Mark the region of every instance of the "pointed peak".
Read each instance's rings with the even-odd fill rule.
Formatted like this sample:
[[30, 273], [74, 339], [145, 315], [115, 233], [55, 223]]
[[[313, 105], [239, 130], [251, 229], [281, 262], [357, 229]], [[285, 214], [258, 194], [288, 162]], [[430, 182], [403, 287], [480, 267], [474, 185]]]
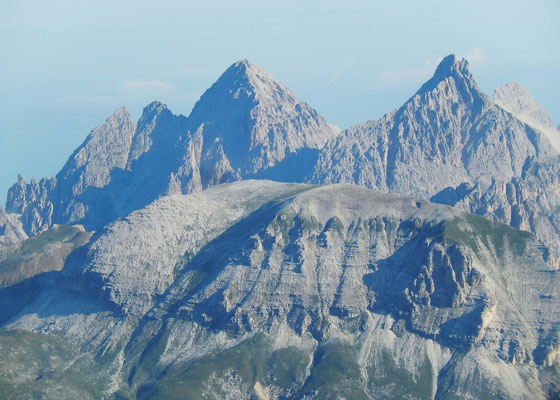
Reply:
[[262, 68], [252, 63], [246, 59], [242, 59], [237, 61], [228, 68], [228, 70], [233, 69], [241, 72], [245, 72], [253, 70], [257, 70], [262, 69]]
[[510, 82], [505, 85], [494, 90], [494, 103], [503, 109], [514, 115], [518, 119], [527, 124], [543, 132], [549, 139], [556, 150], [560, 153], [560, 137], [556, 128], [546, 110], [538, 104], [536, 100], [527, 89], [517, 82]]
[[508, 88], [525, 91], [526, 92], [528, 92], [526, 88], [518, 82], [516, 81], [511, 81], [500, 87], [495, 90], [497, 90], [501, 89]]
[[450, 54], [442, 59], [435, 71], [434, 76], [435, 77], [445, 78], [455, 73], [459, 73], [464, 74], [469, 73], [469, 65], [467, 60], [465, 59], [458, 60], [454, 54]]
[[130, 115], [126, 106], [122, 106], [115, 109], [112, 115], [114, 117], [124, 116], [128, 116]]
[[122, 106], [114, 110], [113, 114], [107, 118], [105, 123], [107, 124], [113, 122], [131, 121], [132, 120], [127, 108], [124, 106]]
[[251, 67], [253, 64], [246, 59], [243, 59], [239, 60], [232, 65], [238, 68], [251, 68]]
[[156, 116], [167, 110], [168, 110], [167, 106], [159, 101], [154, 101], [144, 107], [139, 123], [141, 123], [141, 121], [146, 121], [151, 120]]
[[472, 76], [469, 70], [469, 62], [465, 59], [458, 60], [454, 54], [450, 54], [442, 59], [435, 71], [433, 77], [429, 80], [420, 88], [416, 94], [423, 94], [432, 90], [441, 82], [451, 77], [471, 80]]
[[513, 81], [495, 89], [494, 90], [494, 101], [498, 104], [506, 102], [514, 98], [521, 98], [530, 99], [531, 102], [534, 102], [534, 99], [528, 90], [519, 83], [515, 81]]
[[294, 102], [298, 101], [295, 95], [284, 85], [269, 75], [265, 69], [244, 59], [242, 59], [229, 66], [218, 79], [201, 97], [191, 112], [191, 116], [200, 115], [204, 114], [208, 109], [216, 107], [216, 104], [220, 104], [224, 102], [228, 103], [232, 100], [238, 101], [243, 98], [247, 106], [253, 106], [258, 103], [276, 104], [287, 101], [289, 97]]
[[242, 59], [231, 65], [222, 75], [219, 80], [226, 80], [242, 82], [247, 82], [252, 85], [255, 85], [257, 81], [265, 82], [270, 82], [275, 81], [264, 68], [252, 63], [246, 59]]
[[147, 105], [143, 110], [143, 114], [165, 109], [167, 108], [167, 106], [159, 101], [156, 100]]

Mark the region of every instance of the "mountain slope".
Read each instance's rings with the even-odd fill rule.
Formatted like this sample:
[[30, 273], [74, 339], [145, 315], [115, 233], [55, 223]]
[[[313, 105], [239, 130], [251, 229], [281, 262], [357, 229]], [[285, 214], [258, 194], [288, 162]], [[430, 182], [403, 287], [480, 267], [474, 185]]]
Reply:
[[189, 133], [185, 136], [182, 153], [178, 161], [180, 165], [173, 177], [176, 187], [174, 193], [187, 193], [204, 189], [216, 184], [255, 177], [300, 182], [304, 180], [318, 150], [323, 147], [324, 143], [338, 134], [339, 129], [329, 124], [311, 107], [297, 98], [292, 91], [274, 79], [262, 68], [243, 60], [230, 66], [215, 83], [200, 98], [189, 117]]
[[512, 114], [520, 120], [538, 129], [545, 134], [556, 151], [560, 153], [560, 133], [554, 125], [548, 114], [536, 101], [526, 89], [516, 82], [511, 82], [502, 87], [495, 89], [494, 94], [494, 102], [501, 107]]
[[3, 245], [17, 242], [26, 239], [27, 235], [23, 229], [17, 217], [12, 214], [8, 214], [0, 205], [0, 246]]
[[[61, 272], [0, 290], [1, 329], [16, 329], [44, 334], [62, 337], [74, 345], [82, 365], [97, 365], [86, 376], [105, 385], [105, 394], [116, 393], [123, 398], [222, 398], [226, 395], [238, 398], [440, 398], [492, 396], [510, 398], [544, 398], [558, 392], [560, 298], [558, 270], [547, 264], [542, 244], [530, 234], [448, 207], [382, 193], [350, 185], [311, 186], [257, 181], [248, 181], [218, 186], [192, 195], [167, 197], [112, 223], [95, 235], [87, 246], [72, 254]], [[38, 297], [5, 307], [25, 285], [33, 285]], [[68, 385], [67, 374], [54, 364], [42, 376], [55, 377], [60, 386]], [[43, 356], [39, 346], [31, 358]], [[5, 383], [10, 381], [4, 370], [0, 370]], [[30, 373], [29, 379], [46, 379]]]
[[463, 183], [454, 188], [449, 187], [432, 197], [431, 201], [456, 207], [481, 215], [494, 221], [506, 223], [518, 229], [533, 232], [549, 246], [557, 254], [560, 248], [560, 156], [540, 163], [532, 159], [528, 162], [521, 177], [515, 177], [509, 180], [494, 180], [487, 186], [476, 184]]
[[478, 87], [471, 74], [466, 60], [458, 60], [451, 54], [442, 60], [432, 78], [421, 87], [417, 93], [396, 111], [388, 114], [381, 119], [352, 127], [328, 143], [322, 151], [315, 166], [312, 181], [317, 183], [340, 182], [350, 182], [387, 191], [428, 198], [448, 186], [455, 186], [463, 182], [489, 182], [492, 176], [496, 179], [509, 179], [522, 174], [523, 167], [529, 158], [546, 159], [557, 154], [546, 137], [494, 104]]
[[0, 248], [0, 287], [11, 286], [34, 276], [47, 272], [61, 270], [68, 255], [75, 249], [87, 243], [93, 234], [85, 231], [82, 226], [55, 226], [34, 237]]
[[20, 214], [25, 232], [34, 235], [55, 224], [83, 224], [87, 230], [97, 230], [111, 220], [144, 206], [161, 196], [199, 191], [216, 184], [254, 177], [293, 181], [303, 181], [319, 150], [325, 142], [338, 134], [339, 129], [327, 123], [316, 111], [300, 100], [285, 86], [272, 78], [261, 68], [243, 60], [230, 66], [213, 86], [203, 94], [188, 118], [171, 113], [164, 104], [154, 102], [147, 106], [136, 127], [125, 109], [118, 109], [102, 126], [95, 128], [81, 146], [76, 150], [56, 177], [27, 184], [22, 178], [8, 191], [7, 212]]
[[61, 170], [54, 178], [43, 178], [38, 182], [33, 178], [28, 185], [20, 175], [18, 182], [9, 189], [6, 208], [8, 212], [22, 214], [21, 219], [25, 232], [30, 235], [35, 235], [55, 224], [74, 224], [89, 218], [89, 214], [100, 200], [95, 196], [90, 195], [92, 191], [98, 191], [108, 186], [111, 182], [111, 174], [117, 169], [125, 168], [135, 127], [127, 110], [123, 107], [116, 110], [101, 126], [94, 128], [81, 145], [75, 150]]

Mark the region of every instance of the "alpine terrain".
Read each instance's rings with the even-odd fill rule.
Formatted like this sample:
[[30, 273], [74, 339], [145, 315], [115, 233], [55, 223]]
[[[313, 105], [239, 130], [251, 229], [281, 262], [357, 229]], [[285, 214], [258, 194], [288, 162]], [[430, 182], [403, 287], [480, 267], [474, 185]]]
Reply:
[[404, 105], [379, 119], [339, 130], [260, 67], [243, 60], [231, 65], [201, 97], [188, 117], [174, 114], [159, 101], [149, 104], [136, 124], [122, 107], [88, 135], [55, 177], [26, 181], [20, 175], [9, 191], [5, 209], [0, 208], [0, 392], [2, 398], [104, 399], [556, 399], [560, 394], [560, 134], [546, 112], [518, 82], [496, 89], [493, 100], [479, 89], [466, 62], [451, 55], [444, 58], [433, 75]]

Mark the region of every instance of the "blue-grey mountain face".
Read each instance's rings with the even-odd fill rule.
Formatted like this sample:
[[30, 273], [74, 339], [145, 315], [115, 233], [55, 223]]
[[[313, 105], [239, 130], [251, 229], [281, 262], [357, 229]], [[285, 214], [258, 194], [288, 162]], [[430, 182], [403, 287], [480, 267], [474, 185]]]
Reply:
[[[27, 234], [35, 234], [57, 223], [82, 223], [89, 229], [97, 229], [109, 221], [141, 207], [163, 195], [195, 192], [217, 184], [250, 178], [261, 178], [297, 182], [348, 182], [402, 194], [448, 202], [437, 193], [466, 184], [487, 190], [493, 181], [504, 182], [528, 176], [523, 169], [529, 162], [546, 160], [558, 153], [552, 144], [556, 139], [546, 115], [528, 94], [515, 85], [497, 91], [496, 100], [525, 121], [538, 121], [532, 125], [527, 125], [494, 103], [478, 89], [465, 61], [448, 55], [441, 63], [432, 78], [402, 107], [379, 120], [351, 127], [338, 136], [337, 130], [284, 86], [271, 78], [263, 69], [244, 61], [233, 64], [201, 98], [188, 118], [174, 115], [161, 102], [148, 105], [136, 127], [125, 110], [120, 108], [102, 127], [96, 128], [72, 156], [57, 177], [27, 184], [21, 179], [9, 190], [7, 212], [22, 214], [20, 219]], [[517, 227], [526, 226], [550, 244], [560, 238], [548, 228], [543, 232], [534, 224], [513, 224]], [[527, 218], [536, 213], [551, 217], [551, 211], [535, 209]], [[504, 216], [496, 219], [508, 223], [517, 218]], [[468, 210], [482, 213], [479, 205]]]
[[217, 184], [253, 177], [273, 178], [277, 180], [303, 181], [324, 143], [338, 134], [339, 129], [327, 123], [316, 111], [300, 100], [286, 87], [272, 78], [261, 68], [243, 60], [231, 66], [201, 98], [188, 118], [172, 114], [162, 103], [154, 102], [146, 107], [137, 125], [132, 122], [125, 108], [118, 109], [102, 126], [95, 128], [55, 178], [27, 183], [21, 178], [9, 191], [6, 211], [22, 215], [23, 227], [28, 234], [34, 235], [56, 224], [82, 223], [89, 230], [98, 229], [111, 220], [144, 206], [159, 197], [170, 194], [195, 192]]
[[114, 172], [125, 167], [135, 128], [127, 110], [120, 107], [103, 125], [93, 129], [86, 139], [74, 152], [59, 173], [52, 179], [43, 178], [38, 182], [34, 179], [28, 184], [20, 177], [15, 185], [9, 190], [6, 211], [20, 214], [24, 230], [30, 235], [35, 235], [57, 223], [71, 224], [81, 222], [91, 225], [88, 221], [95, 221], [103, 209], [111, 219], [117, 216], [112, 212], [113, 206], [109, 197], [99, 195], [110, 183]]
[[325, 146], [314, 169], [313, 182], [349, 182], [387, 191], [425, 198], [433, 195], [448, 186], [455, 186], [463, 182], [488, 182], [492, 179], [508, 179], [522, 175], [524, 165], [532, 158], [545, 159], [557, 154], [546, 137], [535, 129], [523, 123], [495, 104], [478, 88], [469, 70], [466, 60], [459, 61], [453, 56], [448, 56], [441, 62], [432, 78], [421, 87], [419, 91], [400, 108], [386, 115], [382, 119], [351, 127]]
[[[466, 60], [459, 61], [449, 55], [441, 62], [432, 78], [400, 108], [384, 116], [381, 120], [353, 126], [325, 145], [314, 168], [312, 183], [349, 182], [386, 191], [412, 196], [461, 207], [467, 210], [536, 234], [550, 246], [558, 250], [560, 241], [560, 227], [557, 214], [560, 207], [560, 187], [558, 183], [558, 162], [553, 159], [559, 153], [555, 144], [560, 140], [560, 132], [553, 129], [549, 118], [533, 99], [516, 84], [497, 90], [497, 105], [480, 90], [469, 71]], [[469, 188], [470, 198], [463, 192], [464, 188]]]
[[6, 211], [0, 208], [0, 393], [4, 398], [247, 399], [358, 399], [403, 398], [417, 399], [486, 398], [537, 399], [556, 398], [560, 392], [560, 258], [556, 246], [560, 239], [560, 159], [554, 144], [557, 138], [548, 116], [518, 84], [496, 90], [495, 103], [479, 90], [464, 61], [449, 55], [440, 63], [433, 77], [399, 109], [381, 118], [340, 132], [259, 67], [243, 61], [233, 64], [199, 100], [189, 117], [174, 114], [158, 101], [147, 106], [137, 124], [120, 108], [101, 126], [94, 129], [56, 177], [27, 183], [22, 178], [10, 189]]
[[[167, 196], [105, 227], [88, 244], [69, 256], [64, 269], [0, 290], [0, 353], [5, 361], [0, 368], [0, 387], [8, 387], [13, 398], [32, 392], [47, 398], [105, 397], [134, 398], [398, 398], [481, 398], [489, 393], [498, 398], [545, 398], [558, 389], [558, 324], [560, 314], [558, 270], [546, 262], [546, 253], [535, 236], [453, 208], [381, 193], [351, 185], [310, 186], [257, 180], [218, 186], [189, 196]], [[26, 358], [11, 355], [9, 349], [25, 342]], [[74, 360], [71, 369], [59, 360]], [[21, 371], [17, 378], [9, 371]]]

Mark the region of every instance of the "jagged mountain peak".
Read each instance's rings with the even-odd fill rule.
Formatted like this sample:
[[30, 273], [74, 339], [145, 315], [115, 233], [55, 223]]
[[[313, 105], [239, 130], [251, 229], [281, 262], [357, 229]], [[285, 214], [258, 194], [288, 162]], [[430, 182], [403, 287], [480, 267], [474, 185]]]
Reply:
[[232, 64], [228, 69], [233, 69], [241, 72], [246, 74], [250, 74], [254, 71], [258, 69], [262, 69], [262, 68], [246, 59], [241, 59]]
[[481, 91], [469, 70], [468, 61], [449, 55], [441, 61], [434, 74], [401, 108], [378, 121], [349, 128], [333, 141], [327, 143], [319, 156], [312, 181], [321, 183], [345, 181], [417, 197], [428, 197], [450, 185], [455, 186], [463, 182], [490, 182], [489, 178], [506, 179], [521, 175], [526, 160], [531, 157], [545, 159], [553, 154], [543, 137], [497, 106]]
[[163, 113], [171, 113], [166, 104], [163, 104], [162, 102], [155, 100], [143, 108], [142, 114], [138, 122], [138, 130], [140, 131], [144, 129], [145, 125], [149, 124], [156, 118]]
[[[118, 165], [122, 165], [126, 160], [126, 155], [136, 127], [126, 107], [123, 106], [116, 109], [111, 116], [107, 118], [104, 124], [93, 129], [85, 140], [73, 153], [58, 176], [76, 172], [77, 169], [88, 163], [90, 168], [92, 168], [91, 163], [95, 161], [95, 163], [106, 165], [104, 175], [108, 174], [110, 169]], [[118, 161], [111, 161], [112, 158], [118, 158]], [[105, 176], [102, 180], [106, 180], [109, 176]]]
[[167, 109], [167, 105], [160, 102], [161, 101], [155, 100], [143, 108], [143, 114], [146, 114], [154, 112], [164, 110], [162, 109]]
[[518, 119], [542, 132], [548, 138], [555, 149], [560, 153], [560, 133], [553, 123], [546, 110], [541, 107], [527, 89], [517, 82], [510, 82], [505, 85], [494, 90], [494, 102], [499, 106], [512, 114]]
[[[231, 65], [201, 97], [194, 107], [189, 119], [189, 132], [201, 140], [201, 154], [206, 155], [214, 154], [210, 158], [218, 160], [220, 165], [225, 165], [232, 174], [244, 176], [256, 176], [263, 171], [276, 166], [288, 156], [303, 148], [316, 150], [322, 148], [325, 142], [338, 134], [340, 130], [329, 123], [310, 106], [301, 100], [287, 87], [269, 75], [265, 69], [246, 60], [241, 60]], [[212, 176], [218, 166], [204, 166]]]
[[442, 60], [437, 67], [432, 78], [422, 85], [420, 89], [417, 91], [416, 95], [421, 95], [431, 91], [441, 83], [451, 78], [454, 80], [456, 85], [468, 87], [470, 89], [475, 88], [479, 91], [469, 69], [469, 62], [464, 58], [459, 60], [454, 54], [450, 54], [442, 59]]
[[126, 118], [130, 117], [130, 115], [127, 107], [126, 106], [123, 106], [116, 108], [113, 113], [108, 119], [117, 118], [122, 118], [122, 117]]
[[442, 59], [435, 71], [434, 76], [443, 79], [456, 73], [466, 74], [470, 74], [468, 61], [464, 58], [459, 60], [454, 54], [450, 54]]
[[202, 96], [193, 109], [192, 117], [196, 117], [199, 113], [204, 112], [208, 106], [217, 101], [222, 103], [227, 102], [245, 103], [248, 108], [252, 107], [258, 104], [284, 104], [292, 102], [299, 102], [295, 95], [284, 85], [276, 80], [263, 68], [244, 59], [236, 62], [229, 67], [225, 71], [219, 78]]

